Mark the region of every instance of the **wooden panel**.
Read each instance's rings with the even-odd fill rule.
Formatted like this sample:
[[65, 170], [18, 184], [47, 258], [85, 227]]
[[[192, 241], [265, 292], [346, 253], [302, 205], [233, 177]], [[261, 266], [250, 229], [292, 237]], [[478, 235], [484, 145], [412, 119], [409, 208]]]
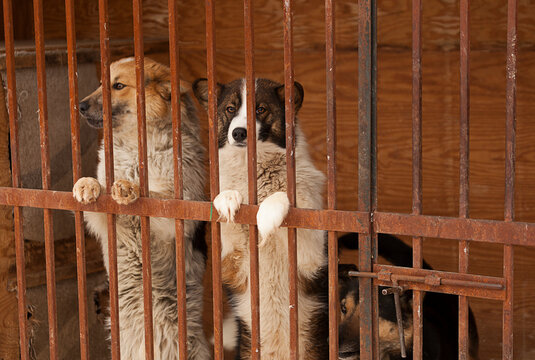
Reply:
[[[12, 208], [10, 207], [0, 206], [0, 325], [0, 359], [11, 360], [19, 359], [18, 322], [18, 310], [16, 292], [8, 291], [8, 269], [15, 264], [15, 249], [13, 229]], [[11, 176], [8, 145], [8, 135], [9, 131], [8, 118], [4, 94], [3, 85], [0, 89], [0, 186], [11, 186]]]
[[[458, 48], [459, 30], [459, 0], [433, 0], [425, 2], [423, 14], [423, 45], [425, 49], [442, 49], [449, 50]], [[482, 49], [505, 48], [506, 34], [506, 2], [501, 0], [471, 0], [471, 49]], [[380, 46], [409, 48], [411, 44], [411, 0], [386, 0], [378, 2], [378, 37]], [[324, 2], [320, 0], [296, 0], [294, 7], [294, 43], [297, 49], [324, 49]], [[277, 0], [257, 0], [255, 6], [256, 47], [264, 49], [282, 49], [282, 2]], [[217, 44], [220, 49], [243, 49], [243, 9], [241, 1], [218, 1], [216, 7]], [[195, 0], [183, 0], [179, 5], [180, 40], [186, 45], [200, 48], [204, 47], [204, 2]], [[357, 2], [352, 0], [337, 1], [336, 11], [337, 21], [337, 41], [339, 48], [354, 49], [357, 43]], [[145, 0], [142, 5], [145, 37], [167, 37], [167, 2], [158, 0]], [[111, 39], [133, 37], [132, 4], [130, 0], [113, 0], [109, 5]], [[78, 39], [98, 39], [98, 0], [76, 1], [76, 27]], [[45, 32], [47, 39], [65, 39], [64, 0], [46, 0], [44, 10]], [[535, 10], [530, 0], [519, 0], [519, 46], [533, 48], [535, 44], [535, 24], [532, 20]], [[32, 29], [26, 20], [31, 14], [31, 6], [26, 6], [27, 0], [15, 4], [15, 39], [32, 39]]]

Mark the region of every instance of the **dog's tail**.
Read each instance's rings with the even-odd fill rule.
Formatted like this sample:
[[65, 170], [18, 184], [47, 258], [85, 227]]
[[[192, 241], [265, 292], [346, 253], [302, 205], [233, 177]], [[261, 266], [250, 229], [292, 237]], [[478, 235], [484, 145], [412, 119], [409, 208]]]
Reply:
[[[412, 247], [404, 243], [402, 240], [395, 236], [388, 234], [378, 234], [378, 255], [382, 257], [395, 266], [412, 267]], [[348, 233], [338, 238], [338, 244], [340, 249], [344, 248], [349, 249], [358, 250], [358, 235], [355, 233]], [[423, 266], [424, 269], [431, 269], [430, 265], [424, 261]]]

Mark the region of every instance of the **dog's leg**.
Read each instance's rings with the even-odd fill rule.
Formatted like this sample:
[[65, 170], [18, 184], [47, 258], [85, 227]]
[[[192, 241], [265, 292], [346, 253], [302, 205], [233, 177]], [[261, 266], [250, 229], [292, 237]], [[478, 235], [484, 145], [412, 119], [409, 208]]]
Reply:
[[220, 217], [228, 222], [234, 222], [234, 217], [236, 213], [239, 209], [243, 199], [241, 195], [238, 191], [234, 190], [225, 190], [218, 194], [214, 200], [213, 204], [216, 209], [220, 215]]
[[100, 194], [101, 190], [101, 186], [97, 179], [89, 177], [82, 177], [74, 184], [72, 192], [73, 192], [73, 197], [79, 202], [83, 204], [87, 204], [95, 202], [98, 198]]
[[127, 180], [118, 180], [113, 183], [111, 194], [112, 198], [118, 203], [123, 205], [127, 205], [133, 203], [139, 198], [140, 194], [140, 189], [138, 185], [131, 182]]
[[286, 192], [276, 192], [265, 199], [260, 205], [257, 214], [257, 220], [258, 230], [262, 238], [262, 243], [275, 231], [279, 228], [288, 213], [290, 204]]

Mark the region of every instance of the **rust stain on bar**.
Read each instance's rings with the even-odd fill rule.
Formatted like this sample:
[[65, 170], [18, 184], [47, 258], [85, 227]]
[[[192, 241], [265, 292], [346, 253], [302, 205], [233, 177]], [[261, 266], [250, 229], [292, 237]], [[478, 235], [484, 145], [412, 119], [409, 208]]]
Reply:
[[[514, 219], [514, 193], [515, 171], [515, 147], [516, 125], [516, 88], [517, 58], [517, 0], [508, 0], [507, 41], [506, 81], [506, 134], [505, 167], [505, 222], [512, 222]], [[504, 276], [506, 280], [506, 294], [503, 306], [503, 346], [502, 357], [506, 360], [513, 360], [513, 296], [514, 274], [514, 248], [510, 245], [504, 246]]]
[[[105, 164], [106, 186], [107, 193], [110, 194], [114, 179], [113, 152], [113, 140], [111, 110], [110, 77], [110, 59], [109, 36], [108, 0], [99, 0], [99, 32], [101, 63], [101, 75], [103, 110], [103, 132], [105, 155]], [[118, 290], [116, 224], [114, 214], [109, 213], [107, 216], [108, 236], [109, 274], [110, 309], [111, 355], [112, 360], [120, 360], [120, 344]]]
[[[18, 125], [17, 121], [18, 114], [15, 71], [13, 22], [12, 15], [12, 4], [11, 0], [3, 0], [3, 12], [6, 55], [7, 95], [7, 102], [9, 119], [10, 147], [12, 178], [12, 186], [18, 189], [21, 185], [20, 176], [20, 165], [18, 141]], [[22, 210], [19, 206], [14, 208], [14, 228], [16, 260], [17, 282], [18, 325], [19, 326], [20, 360], [29, 360], [29, 348], [27, 324], [26, 289], [25, 255], [24, 250], [23, 224]]]
[[[170, 60], [171, 82], [171, 98], [173, 138], [174, 167], [174, 189], [175, 199], [183, 199], [183, 178], [182, 155], [181, 120], [180, 93], [180, 82], [178, 20], [178, 7], [177, 0], [168, 0], [169, 26], [169, 46]], [[176, 263], [177, 291], [178, 331], [178, 345], [179, 359], [187, 359], [187, 327], [186, 294], [185, 259], [184, 228], [184, 223], [183, 219], [176, 219], [175, 223], [176, 243]]]
[[[217, 115], [217, 101], [215, 63], [215, 7], [214, 0], [205, 0], [206, 20], [207, 71], [208, 85], [208, 110], [209, 132], [209, 154], [210, 176], [210, 193], [212, 202], [219, 192], [219, 173]], [[213, 219], [211, 219], [212, 263], [213, 310], [214, 330], [214, 360], [222, 360], [224, 357], [222, 326], [223, 320], [221, 256], [221, 241], [220, 224]]]
[[[70, 107], [71, 133], [72, 158], [73, 168], [73, 184], [80, 178], [82, 169], [81, 164], [81, 154], [79, 124], [78, 99], [78, 79], [77, 70], [76, 47], [75, 15], [74, 4], [74, 0], [65, 0], [66, 23], [68, 56], [69, 93]], [[76, 211], [75, 217], [76, 253], [77, 269], [78, 303], [80, 342], [80, 354], [82, 360], [89, 360], [89, 338], [88, 321], [87, 298], [86, 272], [85, 238], [82, 212]]]
[[402, 235], [432, 237], [439, 238], [476, 241], [514, 245], [535, 246], [535, 223], [510, 222], [487, 220], [468, 219], [434, 216], [400, 214], [381, 212], [374, 213], [374, 226], [376, 232]]
[[[459, 169], [460, 175], [459, 217], [464, 218], [469, 218], [469, 132], [470, 98], [469, 80], [470, 74], [470, 46], [469, 23], [469, 0], [461, 0], [460, 3], [460, 110], [460, 165]], [[463, 296], [459, 296], [459, 330], [458, 334], [459, 356], [459, 360], [467, 360], [469, 356], [469, 316], [468, 299]], [[459, 273], [467, 273], [469, 265], [469, 243], [466, 239], [459, 242]]]
[[[327, 199], [328, 209], [334, 210], [336, 206], [336, 97], [335, 74], [335, 5], [333, 0], [325, 0], [325, 22], [326, 52], [326, 92], [327, 104], [326, 109], [327, 127], [326, 141], [327, 139]], [[339, 356], [339, 347], [338, 330], [340, 313], [339, 306], [338, 283], [338, 248], [336, 232], [328, 232], [328, 264], [329, 324], [329, 360], [337, 360]]]
[[[374, 15], [372, 10], [375, 5], [372, 0], [364, 0], [359, 2], [359, 11], [358, 20], [359, 24], [358, 47], [358, 128], [359, 132], [358, 143], [358, 210], [369, 213], [371, 218], [373, 183], [372, 164], [374, 116], [373, 110], [374, 104], [373, 98], [375, 94], [374, 89], [374, 45], [373, 22]], [[374, 351], [377, 347], [374, 343], [373, 314], [373, 285], [370, 279], [362, 279], [359, 283], [360, 307], [360, 355], [362, 360], [375, 359]], [[363, 271], [371, 271], [373, 263], [373, 242], [372, 236], [373, 228], [370, 228], [367, 233], [359, 235], [359, 269]]]
[[[293, 46], [293, 17], [292, 0], [284, 0], [284, 81], [285, 89], [286, 151], [287, 173], [287, 193], [291, 207], [296, 207], [296, 183], [295, 160], [295, 117], [294, 100], [295, 96], [294, 81]], [[297, 283], [298, 279], [297, 264], [297, 238], [295, 229], [288, 229], [288, 237], [289, 289], [290, 353], [290, 359], [295, 360], [299, 359], [299, 341], [298, 312], [298, 287]]]
[[[145, 93], [144, 58], [142, 4], [142, 0], [133, 0], [134, 47], [135, 51], [136, 87], [138, 138], [139, 175], [140, 187], [140, 197], [149, 197], [148, 170], [146, 118]], [[141, 219], [142, 264], [143, 284], [144, 321], [145, 341], [145, 358], [148, 360], [154, 359], [153, 313], [152, 294], [151, 249], [150, 232], [150, 218], [144, 215]]]
[[[417, 215], [422, 215], [422, 63], [422, 36], [421, 32], [422, 16], [422, 0], [412, 0], [412, 119], [413, 123], [412, 138], [413, 147], [412, 152], [412, 214]], [[420, 360], [423, 356], [423, 293], [419, 291], [413, 291], [413, 357]], [[423, 237], [413, 237], [412, 241], [413, 245], [413, 268], [422, 268]]]
[[[257, 205], [257, 175], [256, 142], [256, 113], [255, 90], [254, 51], [254, 23], [253, 19], [254, 9], [252, 0], [244, 0], [244, 9], [245, 63], [247, 101], [247, 153], [248, 175], [248, 201], [250, 205]], [[258, 228], [254, 225], [249, 225], [250, 264], [251, 317], [251, 358], [254, 360], [259, 360], [261, 355], [260, 342], [260, 321], [259, 276], [258, 239]]]
[[[46, 81], [44, 37], [43, 10], [42, 0], [35, 0], [33, 1], [36, 53], [37, 86], [38, 94], [38, 111], [40, 135], [42, 188], [47, 191], [50, 187], [50, 161], [49, 152], [48, 121]], [[58, 339], [57, 318], [55, 273], [53, 221], [50, 209], [44, 209], [44, 229], [47, 295], [48, 318], [50, 359], [58, 359], [57, 343]]]

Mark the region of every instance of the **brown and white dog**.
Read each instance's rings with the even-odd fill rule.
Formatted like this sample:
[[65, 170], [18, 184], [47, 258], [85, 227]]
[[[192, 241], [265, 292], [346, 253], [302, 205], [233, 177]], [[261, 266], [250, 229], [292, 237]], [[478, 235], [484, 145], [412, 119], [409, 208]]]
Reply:
[[[288, 251], [287, 229], [279, 228], [289, 209], [286, 171], [284, 86], [271, 80], [256, 79], [257, 168], [259, 209], [257, 215], [259, 236], [260, 329], [262, 359], [289, 360], [289, 304]], [[249, 243], [248, 226], [233, 223], [234, 215], [248, 196], [247, 187], [246, 112], [245, 81], [240, 79], [223, 85], [217, 84], [217, 115], [219, 143], [220, 194], [214, 199], [214, 205], [222, 218], [229, 222], [221, 224], [222, 238], [222, 267], [223, 277], [238, 324], [238, 349], [237, 359], [249, 359], [252, 352], [250, 338], [251, 321], [249, 269]], [[326, 262], [324, 231], [297, 229], [299, 312], [299, 359], [320, 360], [327, 359], [327, 313], [325, 301], [315, 288]], [[324, 175], [315, 168], [308, 152], [307, 143], [301, 130], [297, 124], [296, 133], [296, 167], [297, 207], [319, 209], [323, 204], [321, 191], [325, 181]], [[202, 105], [207, 106], [207, 79], [198, 79], [191, 87]], [[300, 109], [303, 99], [303, 87], [295, 82], [295, 111]]]
[[[112, 189], [112, 196], [120, 205], [134, 202], [139, 196], [138, 148], [135, 63], [133, 58], [126, 58], [113, 63], [110, 68], [112, 87], [111, 93], [112, 111], [114, 168], [116, 180]], [[117, 262], [118, 268], [120, 341], [121, 359], [145, 359], [142, 274], [140, 217], [120, 214], [117, 218]], [[152, 60], [145, 58], [145, 80], [148, 172], [150, 197], [165, 199], [174, 198], [173, 144], [172, 138], [170, 69]], [[175, 254], [175, 228], [174, 219], [160, 218], [150, 218], [154, 339], [155, 359], [178, 359], [178, 323]], [[188, 359], [206, 360], [212, 357], [202, 327], [203, 274], [205, 269], [206, 247], [204, 236], [204, 224], [196, 221], [185, 221], [185, 236], [186, 258]], [[184, 199], [204, 200], [205, 173], [204, 168], [205, 151], [199, 136], [199, 123], [195, 108], [190, 98], [181, 87], [182, 152]], [[78, 201], [85, 204], [96, 201], [105, 185], [105, 159], [103, 146], [99, 149], [98, 179], [82, 178], [74, 185], [73, 194]], [[100, 86], [95, 92], [85, 98], [79, 105], [80, 112], [94, 128], [103, 128], [102, 91]], [[107, 214], [86, 212], [85, 216], [88, 230], [97, 237], [101, 244], [105, 266], [109, 270], [108, 253]]]

